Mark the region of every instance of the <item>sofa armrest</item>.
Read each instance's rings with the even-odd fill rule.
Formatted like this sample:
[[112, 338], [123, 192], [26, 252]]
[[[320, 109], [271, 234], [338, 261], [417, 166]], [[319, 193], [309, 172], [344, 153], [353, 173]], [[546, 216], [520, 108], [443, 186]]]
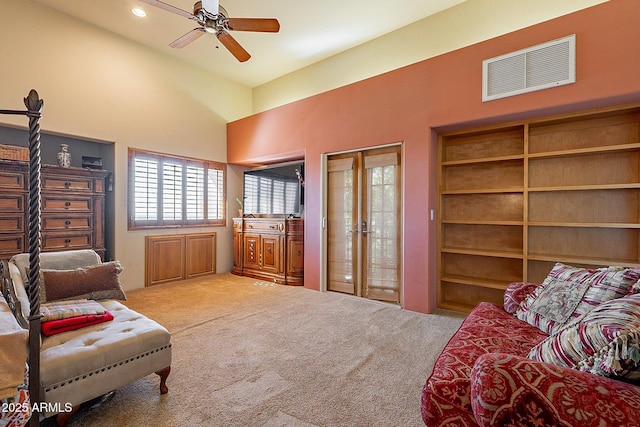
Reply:
[[584, 372], [532, 360], [522, 357], [499, 353], [490, 353], [477, 358], [471, 373], [471, 405], [477, 422], [480, 426], [531, 425], [579, 426], [584, 427], [608, 425], [634, 425], [640, 418], [640, 387], [620, 381]]
[[522, 301], [526, 299], [528, 295], [532, 294], [539, 285], [540, 284], [528, 282], [513, 282], [508, 285], [504, 294], [504, 309], [507, 313], [514, 314]]

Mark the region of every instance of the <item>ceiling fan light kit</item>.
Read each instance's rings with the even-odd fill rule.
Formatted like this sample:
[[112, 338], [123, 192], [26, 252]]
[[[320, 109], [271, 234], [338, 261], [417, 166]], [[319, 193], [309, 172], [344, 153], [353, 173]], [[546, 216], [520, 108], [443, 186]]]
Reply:
[[200, 25], [169, 44], [173, 48], [182, 48], [206, 33], [215, 34], [220, 43], [240, 62], [246, 62], [251, 56], [227, 31], [278, 32], [280, 28], [278, 20], [274, 18], [229, 18], [227, 11], [221, 6], [217, 0], [204, 0], [196, 2], [192, 13], [186, 11], [158, 0], [139, 0], [144, 3], [149, 4], [195, 21]]

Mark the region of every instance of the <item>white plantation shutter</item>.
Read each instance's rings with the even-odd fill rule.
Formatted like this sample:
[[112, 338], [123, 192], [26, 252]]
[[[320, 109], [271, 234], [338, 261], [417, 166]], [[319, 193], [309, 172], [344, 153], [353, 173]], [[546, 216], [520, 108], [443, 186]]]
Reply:
[[222, 170], [209, 167], [207, 176], [208, 178], [207, 184], [208, 198], [207, 220], [217, 220], [224, 219], [225, 196], [224, 187], [225, 180], [224, 179], [224, 174]]
[[221, 163], [189, 159], [130, 149], [129, 154], [130, 178], [131, 182], [128, 208], [129, 212], [129, 229], [202, 225], [225, 225], [226, 221], [225, 209], [226, 205], [226, 165]]
[[173, 163], [166, 162], [163, 163], [162, 186], [162, 199], [163, 203], [162, 210], [162, 219], [165, 221], [182, 221], [182, 165]]
[[133, 170], [134, 176], [133, 185], [135, 197], [133, 201], [134, 205], [135, 221], [157, 221], [158, 217], [158, 164], [157, 160], [141, 158], [134, 159]]
[[204, 219], [204, 203], [205, 199], [204, 186], [204, 179], [205, 171], [203, 166], [195, 166], [191, 165], [186, 167], [186, 212], [187, 220], [200, 220]]

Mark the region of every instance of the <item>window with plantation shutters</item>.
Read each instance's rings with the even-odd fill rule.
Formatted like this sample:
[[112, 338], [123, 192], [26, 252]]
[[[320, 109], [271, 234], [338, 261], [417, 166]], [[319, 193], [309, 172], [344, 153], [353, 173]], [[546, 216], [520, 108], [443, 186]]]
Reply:
[[128, 207], [129, 211], [129, 229], [212, 225], [213, 226], [224, 226], [226, 219], [225, 211], [226, 203], [226, 165], [216, 162], [174, 156], [129, 148], [129, 168], [130, 186]]

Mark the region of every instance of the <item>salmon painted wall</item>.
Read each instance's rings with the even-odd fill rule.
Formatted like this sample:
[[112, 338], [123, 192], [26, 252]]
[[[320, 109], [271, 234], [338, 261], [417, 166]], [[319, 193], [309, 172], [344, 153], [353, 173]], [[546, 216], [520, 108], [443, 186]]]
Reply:
[[[291, 158], [304, 153], [306, 188], [305, 224], [305, 287], [320, 290], [320, 246], [322, 237], [321, 154], [369, 147], [403, 141], [404, 186], [403, 307], [412, 311], [431, 312], [435, 305], [436, 274], [435, 270], [436, 222], [429, 220], [429, 209], [435, 209], [436, 182], [435, 175], [437, 132], [441, 131], [632, 102], [640, 100], [640, 26], [636, 24], [640, 11], [640, 2], [633, 0], [614, 0], [500, 37], [430, 59], [369, 79], [229, 123], [227, 129], [228, 163], [248, 164]], [[577, 34], [577, 83], [569, 85], [483, 103], [481, 99], [481, 64], [483, 60], [566, 36]]]

